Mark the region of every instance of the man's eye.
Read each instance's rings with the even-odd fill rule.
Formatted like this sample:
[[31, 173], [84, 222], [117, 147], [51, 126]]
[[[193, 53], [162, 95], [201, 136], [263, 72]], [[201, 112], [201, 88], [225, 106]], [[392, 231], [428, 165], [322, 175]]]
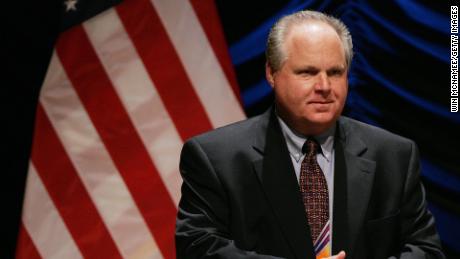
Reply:
[[302, 70], [298, 72], [298, 74], [302, 75], [313, 76], [311, 75], [316, 75], [317, 73], [317, 71], [313, 70]]
[[328, 71], [328, 75], [331, 76], [341, 76], [343, 74], [343, 70], [337, 69], [333, 69], [335, 70]]

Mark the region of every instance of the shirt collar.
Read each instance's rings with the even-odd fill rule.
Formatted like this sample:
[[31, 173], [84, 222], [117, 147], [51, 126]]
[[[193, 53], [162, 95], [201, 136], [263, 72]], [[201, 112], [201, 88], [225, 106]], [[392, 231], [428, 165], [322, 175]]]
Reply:
[[[277, 118], [281, 127], [281, 129], [286, 141], [289, 153], [292, 155], [297, 162], [303, 157], [302, 148], [307, 138], [307, 137], [291, 129], [277, 114]], [[316, 141], [320, 144], [321, 149], [321, 153], [328, 162], [330, 162], [332, 154], [334, 141], [334, 136], [336, 128], [336, 123], [334, 125], [323, 133], [317, 136], [313, 136]]]

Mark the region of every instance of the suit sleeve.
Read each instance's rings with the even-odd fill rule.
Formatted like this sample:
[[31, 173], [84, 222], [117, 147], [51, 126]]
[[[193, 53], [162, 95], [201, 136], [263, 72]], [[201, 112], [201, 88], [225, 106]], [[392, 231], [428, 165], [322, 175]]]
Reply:
[[445, 258], [442, 252], [439, 237], [435, 228], [435, 222], [433, 216], [428, 210], [425, 198], [425, 191], [420, 180], [420, 164], [419, 153], [415, 143], [411, 142], [411, 151], [410, 158], [406, 180], [404, 186], [404, 190], [402, 202], [401, 213], [402, 218], [401, 223], [401, 234], [403, 246], [401, 253], [395, 258]]
[[237, 248], [228, 230], [230, 210], [229, 203], [225, 191], [208, 157], [198, 142], [192, 139], [185, 144], [182, 150], [180, 162], [180, 170], [183, 181], [181, 190], [182, 194], [179, 205], [176, 223], [176, 231], [175, 235], [177, 259], [185, 258], [189, 259], [196, 258], [236, 258], [273, 259], [278, 257], [258, 254], [252, 251], [247, 251]]

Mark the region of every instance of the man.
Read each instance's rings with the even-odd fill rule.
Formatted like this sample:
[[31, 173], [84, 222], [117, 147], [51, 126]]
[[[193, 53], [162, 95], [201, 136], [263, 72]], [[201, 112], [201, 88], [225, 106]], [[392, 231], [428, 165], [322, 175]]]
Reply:
[[326, 258], [443, 258], [433, 219], [426, 207], [424, 191], [419, 179], [419, 160], [417, 148], [412, 141], [377, 128], [341, 116], [348, 89], [347, 75], [352, 55], [351, 37], [345, 25], [336, 19], [314, 11], [303, 11], [282, 18], [271, 30], [267, 46], [266, 76], [275, 93], [275, 105], [266, 113], [248, 120], [230, 125], [190, 139], [183, 147], [180, 164], [180, 170], [184, 181], [177, 220], [176, 235], [177, 258]]

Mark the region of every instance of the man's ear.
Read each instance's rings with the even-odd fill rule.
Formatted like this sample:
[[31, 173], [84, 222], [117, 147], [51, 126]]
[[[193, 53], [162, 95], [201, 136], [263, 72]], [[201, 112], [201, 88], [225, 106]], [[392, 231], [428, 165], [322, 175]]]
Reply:
[[273, 89], [274, 86], [274, 74], [268, 63], [269, 62], [266, 62], [265, 67], [265, 72], [266, 78], [268, 82]]

